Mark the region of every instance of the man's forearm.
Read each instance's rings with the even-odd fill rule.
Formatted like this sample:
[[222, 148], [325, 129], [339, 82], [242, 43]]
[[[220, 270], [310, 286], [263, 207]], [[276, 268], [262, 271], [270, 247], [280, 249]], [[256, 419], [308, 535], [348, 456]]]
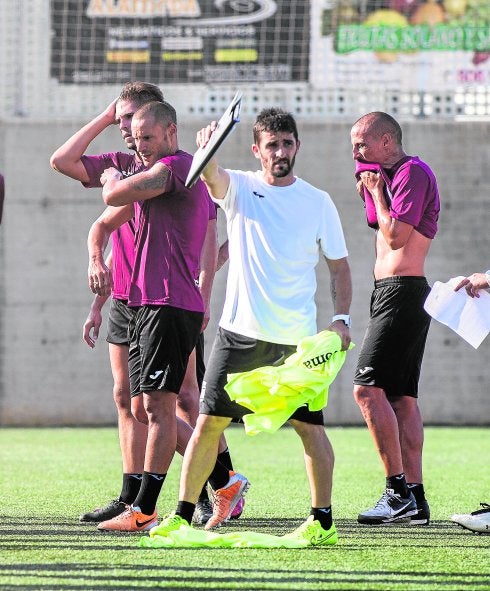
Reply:
[[88, 176], [81, 160], [91, 142], [103, 131], [108, 127], [114, 123], [114, 117], [107, 110], [96, 117], [68, 139], [65, 143], [56, 150], [51, 157], [50, 162], [52, 167], [59, 172], [77, 180], [84, 182], [88, 182]]
[[217, 260], [216, 271], [217, 271], [228, 261], [229, 257], [229, 244], [227, 239], [219, 248]]
[[88, 254], [90, 263], [101, 263], [104, 259], [104, 255], [111, 233], [108, 228], [97, 220], [90, 228], [87, 240]]
[[218, 166], [217, 161], [213, 158], [208, 164], [201, 175], [202, 180], [204, 181], [210, 194], [214, 199], [223, 199], [227, 192], [229, 184], [229, 176], [225, 169]]
[[331, 277], [331, 294], [334, 314], [349, 314], [350, 307], [352, 300], [352, 282], [350, 268], [346, 258], [332, 269], [330, 269]]
[[95, 295], [91, 305], [91, 310], [100, 312], [108, 299], [109, 299], [109, 295]]
[[201, 254], [199, 283], [200, 291], [204, 301], [206, 308], [209, 308], [213, 283], [216, 270], [218, 254], [218, 245], [216, 227], [216, 220], [212, 220], [208, 222], [208, 226]]

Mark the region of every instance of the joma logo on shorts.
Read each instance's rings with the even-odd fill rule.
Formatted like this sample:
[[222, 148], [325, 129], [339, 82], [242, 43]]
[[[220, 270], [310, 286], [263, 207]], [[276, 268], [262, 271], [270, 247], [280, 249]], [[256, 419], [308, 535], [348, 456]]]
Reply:
[[311, 368], [316, 367], [325, 363], [331, 358], [331, 356], [339, 352], [337, 351], [333, 352], [330, 352], [322, 354], [304, 362], [303, 363], [304, 367]]

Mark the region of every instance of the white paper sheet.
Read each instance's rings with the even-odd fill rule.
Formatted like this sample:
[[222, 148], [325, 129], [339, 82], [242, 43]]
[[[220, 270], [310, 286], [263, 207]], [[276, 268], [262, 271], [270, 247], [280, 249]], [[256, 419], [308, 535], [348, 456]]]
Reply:
[[490, 332], [490, 294], [484, 290], [478, 291], [480, 298], [473, 298], [468, 295], [464, 288], [454, 292], [455, 287], [464, 277], [454, 277], [445, 283], [435, 282], [424, 305], [425, 310], [436, 320], [449, 327], [476, 349]]

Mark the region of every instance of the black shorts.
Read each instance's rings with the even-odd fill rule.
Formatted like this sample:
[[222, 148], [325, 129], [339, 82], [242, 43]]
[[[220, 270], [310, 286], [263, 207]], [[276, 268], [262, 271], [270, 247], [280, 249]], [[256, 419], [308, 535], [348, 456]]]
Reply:
[[370, 318], [361, 348], [354, 379], [355, 385], [375, 386], [383, 389], [387, 397], [408, 396], [416, 398], [418, 394], [418, 385], [427, 335], [430, 323], [430, 317], [423, 307], [430, 290], [425, 277], [397, 276], [375, 281], [375, 287], [371, 297]]
[[[252, 370], [267, 365], [281, 365], [287, 357], [296, 351], [296, 346], [277, 344], [258, 340], [240, 335], [226, 330], [219, 327], [208, 362], [205, 374], [200, 401], [200, 413], [208, 415], [232, 418], [236, 421], [241, 420], [245, 414], [251, 414], [250, 410], [231, 400], [224, 387], [227, 381], [227, 374]], [[290, 418], [296, 419], [306, 423], [324, 425], [324, 420], [322, 411], [311, 412], [306, 405], [296, 410]]]
[[202, 385], [204, 377], [206, 366], [205, 368], [204, 351], [204, 333], [201, 332], [198, 338], [196, 345], [196, 374], [199, 390], [201, 390]]
[[127, 300], [120, 300], [112, 298], [111, 300], [107, 325], [107, 336], [106, 340], [108, 343], [122, 345], [129, 345], [128, 327], [129, 323], [135, 312], [135, 308], [130, 308], [127, 304]]
[[180, 390], [186, 371], [189, 357], [197, 342], [202, 326], [203, 314], [199, 312], [193, 312], [169, 306], [148, 306], [137, 307], [136, 312], [129, 325], [129, 336], [130, 340], [129, 355], [129, 367], [131, 396], [135, 396], [143, 392], [166, 390], [176, 393]]

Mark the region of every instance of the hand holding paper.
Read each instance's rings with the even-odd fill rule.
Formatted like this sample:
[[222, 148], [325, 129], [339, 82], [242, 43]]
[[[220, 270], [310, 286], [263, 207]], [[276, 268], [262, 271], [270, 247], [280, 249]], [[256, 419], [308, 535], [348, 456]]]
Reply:
[[217, 151], [220, 146], [229, 135], [239, 121], [239, 118], [242, 94], [237, 92], [219, 121], [209, 140], [204, 148], [198, 148], [194, 155], [191, 167], [184, 185], [188, 188], [193, 186], [206, 166]]
[[476, 349], [490, 332], [490, 294], [482, 289], [479, 298], [473, 298], [468, 295], [465, 290], [454, 291], [455, 288], [465, 277], [456, 277], [451, 279], [447, 283], [435, 282], [433, 287], [425, 303], [424, 308], [432, 317], [453, 330]]

